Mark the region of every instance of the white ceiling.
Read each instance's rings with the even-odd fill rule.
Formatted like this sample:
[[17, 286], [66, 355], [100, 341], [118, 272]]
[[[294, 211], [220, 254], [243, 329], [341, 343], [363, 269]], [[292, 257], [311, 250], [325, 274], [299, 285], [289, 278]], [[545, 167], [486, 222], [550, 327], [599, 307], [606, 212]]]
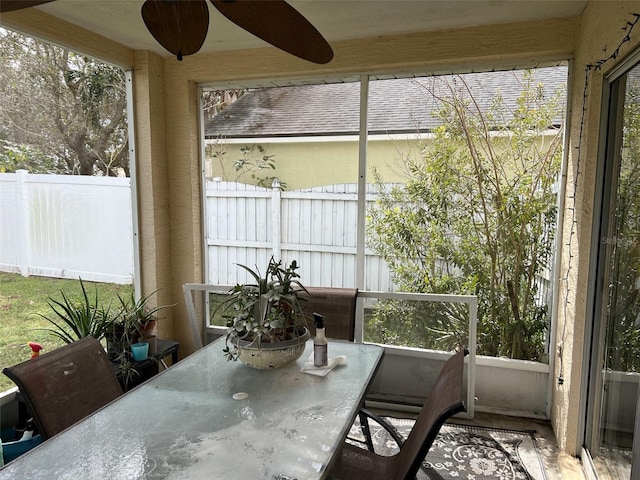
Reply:
[[[575, 16], [580, 15], [588, 0], [289, 0], [290, 4], [300, 11], [325, 37], [331, 43], [332, 41], [447, 29]], [[135, 49], [150, 50], [162, 55], [171, 55], [160, 47], [146, 29], [139, 12], [144, 0], [57, 0], [50, 3], [35, 7], [49, 14], [82, 26], [94, 32]], [[242, 49], [266, 46], [264, 42], [241, 29], [222, 16], [213, 6], [209, 3], [210, 17], [209, 31], [201, 52]]]

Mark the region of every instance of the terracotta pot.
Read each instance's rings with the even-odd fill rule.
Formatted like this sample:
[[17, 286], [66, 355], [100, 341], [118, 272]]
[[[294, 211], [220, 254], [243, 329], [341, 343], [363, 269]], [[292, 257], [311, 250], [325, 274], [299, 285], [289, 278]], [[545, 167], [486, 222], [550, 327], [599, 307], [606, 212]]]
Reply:
[[147, 322], [144, 324], [143, 335], [144, 338], [157, 337], [157, 320], [154, 320]]

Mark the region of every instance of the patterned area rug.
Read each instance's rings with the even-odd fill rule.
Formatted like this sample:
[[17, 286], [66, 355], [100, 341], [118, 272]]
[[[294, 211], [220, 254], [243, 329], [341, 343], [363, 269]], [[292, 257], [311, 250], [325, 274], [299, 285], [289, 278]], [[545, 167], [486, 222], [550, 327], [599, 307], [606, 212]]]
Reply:
[[[507, 430], [451, 424], [445, 424], [441, 430], [423, 463], [416, 479], [443, 480], [447, 479], [458, 480], [546, 480], [546, 478], [533, 432]], [[398, 452], [398, 448], [389, 433], [372, 422], [371, 427], [376, 453], [383, 455], [392, 455]], [[389, 417], [383, 417], [396, 428], [403, 438], [406, 438], [414, 423], [413, 419], [400, 419]], [[356, 440], [364, 440], [357, 421], [350, 433], [349, 437]]]

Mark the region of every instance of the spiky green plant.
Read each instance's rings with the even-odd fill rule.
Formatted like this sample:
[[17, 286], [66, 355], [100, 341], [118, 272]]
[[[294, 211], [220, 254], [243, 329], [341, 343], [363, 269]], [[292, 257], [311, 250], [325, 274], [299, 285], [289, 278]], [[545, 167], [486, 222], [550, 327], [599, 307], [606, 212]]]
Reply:
[[98, 292], [96, 287], [93, 299], [90, 299], [83, 282], [80, 277], [80, 284], [82, 292], [82, 298], [79, 302], [71, 300], [64, 291], [60, 291], [61, 300], [50, 297], [47, 302], [53, 313], [49, 315], [37, 314], [52, 324], [51, 328], [40, 328], [68, 344], [87, 336], [92, 336], [100, 341], [110, 327], [113, 320], [109, 307], [105, 308], [99, 304]]

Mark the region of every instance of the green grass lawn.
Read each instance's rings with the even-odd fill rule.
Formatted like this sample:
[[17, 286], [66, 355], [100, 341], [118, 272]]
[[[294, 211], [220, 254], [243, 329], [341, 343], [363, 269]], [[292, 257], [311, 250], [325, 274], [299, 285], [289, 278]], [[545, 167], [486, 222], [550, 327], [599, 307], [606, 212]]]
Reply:
[[[62, 342], [47, 332], [37, 330], [41, 328], [48, 328], [50, 323], [39, 315], [51, 316], [52, 311], [47, 302], [49, 297], [61, 300], [61, 290], [71, 298], [81, 300], [82, 294], [79, 281], [42, 277], [24, 277], [19, 274], [0, 272], [0, 369], [30, 359], [30, 351], [27, 342], [34, 341], [41, 343], [44, 348], [42, 354], [62, 346]], [[107, 306], [112, 299], [117, 306], [116, 294], [129, 295], [132, 285], [122, 285], [87, 282], [83, 280], [90, 300], [94, 300], [97, 288], [99, 303]], [[14, 386], [13, 382], [0, 373], [0, 391], [6, 390]]]

